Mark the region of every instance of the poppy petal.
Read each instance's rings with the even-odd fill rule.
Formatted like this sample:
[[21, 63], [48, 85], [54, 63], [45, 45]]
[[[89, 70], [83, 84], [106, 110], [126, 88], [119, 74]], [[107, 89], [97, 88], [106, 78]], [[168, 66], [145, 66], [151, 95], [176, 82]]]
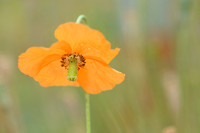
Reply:
[[34, 79], [40, 83], [40, 85], [45, 87], [52, 86], [79, 86], [78, 82], [76, 81], [68, 81], [67, 78], [67, 74], [68, 70], [63, 67], [61, 67], [61, 65], [60, 60], [57, 60], [53, 62], [42, 68], [39, 73], [35, 76], [34, 75]]
[[36, 75], [41, 69], [50, 63], [56, 60], [61, 58], [61, 57], [65, 52], [62, 50], [56, 49], [52, 50], [48, 48], [40, 47], [30, 47], [26, 52], [21, 54], [19, 57], [18, 62], [18, 66], [21, 72], [32, 77]]
[[100, 93], [102, 91], [107, 90], [111, 90], [116, 84], [120, 84], [124, 79], [124, 74], [112, 68], [108, 65], [106, 63], [102, 63], [98, 61], [90, 59], [86, 59], [86, 63], [85, 67], [80, 69], [78, 72], [78, 82], [87, 93], [94, 94]]
[[62, 24], [56, 29], [55, 33], [55, 37], [60, 41], [65, 41], [69, 43], [72, 47], [72, 49], [75, 45], [80, 44], [87, 44], [89, 42], [91, 46], [97, 47], [102, 49], [109, 48], [110, 48], [110, 43], [107, 42], [103, 34], [100, 32], [96, 30], [90, 28], [86, 25], [75, 23], [70, 22], [68, 23]]
[[[56, 29], [55, 33], [55, 37], [60, 41], [64, 41], [70, 44], [72, 48], [73, 52], [77, 52], [81, 50], [86, 49], [87, 52], [89, 47], [89, 49], [96, 49], [101, 57], [102, 58], [108, 63], [118, 54], [119, 50], [118, 48], [114, 49], [111, 49], [111, 45], [110, 42], [108, 42], [102, 33], [96, 30], [92, 29], [85, 25], [81, 24], [74, 23], [70, 22], [71, 23], [66, 23], [61, 25]], [[95, 52], [90, 52], [86, 54], [94, 55]]]
[[119, 48], [113, 49], [111, 49], [106, 52], [102, 53], [97, 49], [87, 48], [83, 48], [79, 47], [81, 50], [78, 51], [77, 49], [78, 53], [79, 53], [85, 57], [91, 57], [93, 56], [100, 57], [108, 64], [111, 62], [114, 57], [118, 54], [120, 50]]
[[108, 63], [110, 63], [115, 56], [119, 53], [120, 49], [118, 48], [114, 48], [116, 49], [111, 49], [106, 52], [105, 52], [104, 56], [104, 60]]
[[69, 53], [72, 53], [72, 51], [71, 47], [67, 42], [63, 41], [58, 41], [60, 42], [57, 42], [51, 45], [50, 49], [58, 49], [63, 50], [67, 53], [65, 54]]

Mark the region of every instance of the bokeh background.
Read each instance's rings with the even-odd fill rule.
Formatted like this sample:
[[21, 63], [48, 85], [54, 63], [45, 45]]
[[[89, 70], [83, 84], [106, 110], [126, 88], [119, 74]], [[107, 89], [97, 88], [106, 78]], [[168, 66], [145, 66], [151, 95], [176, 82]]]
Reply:
[[57, 40], [54, 37], [54, 31], [58, 25], [66, 22], [75, 21], [80, 14], [86, 14], [90, 27], [101, 31], [112, 44], [112, 48], [118, 47], [122, 48], [117, 57], [109, 64], [116, 69], [126, 74], [126, 80], [121, 84], [116, 86], [112, 91], [108, 91], [95, 95], [91, 95], [91, 110], [92, 132], [95, 133], [200, 133], [200, 0], [102, 0], [98, 1], [90, 0], [6, 0], [0, 0], [0, 133], [85, 133], [85, 105], [84, 92], [81, 88], [71, 87], [55, 87], [43, 88], [36, 82], [32, 78], [25, 75], [20, 72], [17, 65], [18, 56], [28, 48], [32, 46], [43, 46], [48, 47]]

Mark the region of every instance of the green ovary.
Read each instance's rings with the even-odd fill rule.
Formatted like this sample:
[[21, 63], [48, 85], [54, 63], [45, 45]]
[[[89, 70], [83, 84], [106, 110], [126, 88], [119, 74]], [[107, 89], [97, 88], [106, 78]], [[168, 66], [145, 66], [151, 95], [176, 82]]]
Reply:
[[70, 81], [76, 81], [77, 79], [77, 59], [75, 57], [71, 56], [70, 58], [69, 56], [69, 63], [68, 70], [67, 79]]

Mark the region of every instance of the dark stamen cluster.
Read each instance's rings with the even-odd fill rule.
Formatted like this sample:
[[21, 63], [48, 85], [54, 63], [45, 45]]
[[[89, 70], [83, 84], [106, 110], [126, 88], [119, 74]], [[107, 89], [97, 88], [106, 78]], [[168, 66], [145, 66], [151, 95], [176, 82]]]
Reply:
[[75, 54], [64, 54], [61, 58], [61, 62], [60, 60], [61, 64], [61, 67], [65, 67], [65, 69], [69, 69], [68, 68], [70, 62], [70, 58], [73, 58], [77, 60], [77, 67], [78, 71], [81, 67], [84, 67], [86, 62], [84, 57], [82, 55], [74, 53]]
[[68, 57], [71, 55], [69, 54], [64, 54], [61, 58], [61, 62], [60, 60], [61, 64], [61, 67], [65, 67], [65, 69], [68, 69], [69, 62]]
[[86, 62], [85, 63], [85, 58], [81, 55], [78, 54], [77, 62], [78, 64], [78, 70], [82, 67], [84, 67]]

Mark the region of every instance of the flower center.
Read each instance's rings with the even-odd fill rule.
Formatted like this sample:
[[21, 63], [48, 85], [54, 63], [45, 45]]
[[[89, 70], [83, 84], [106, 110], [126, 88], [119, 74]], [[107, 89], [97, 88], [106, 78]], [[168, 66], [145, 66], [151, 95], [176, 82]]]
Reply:
[[73, 54], [64, 54], [61, 58], [61, 66], [64, 67], [66, 68], [64, 69], [68, 69], [67, 79], [70, 81], [74, 81], [77, 80], [77, 70], [78, 70], [82, 67], [84, 67], [86, 62], [85, 63], [85, 58], [81, 55], [75, 53]]

